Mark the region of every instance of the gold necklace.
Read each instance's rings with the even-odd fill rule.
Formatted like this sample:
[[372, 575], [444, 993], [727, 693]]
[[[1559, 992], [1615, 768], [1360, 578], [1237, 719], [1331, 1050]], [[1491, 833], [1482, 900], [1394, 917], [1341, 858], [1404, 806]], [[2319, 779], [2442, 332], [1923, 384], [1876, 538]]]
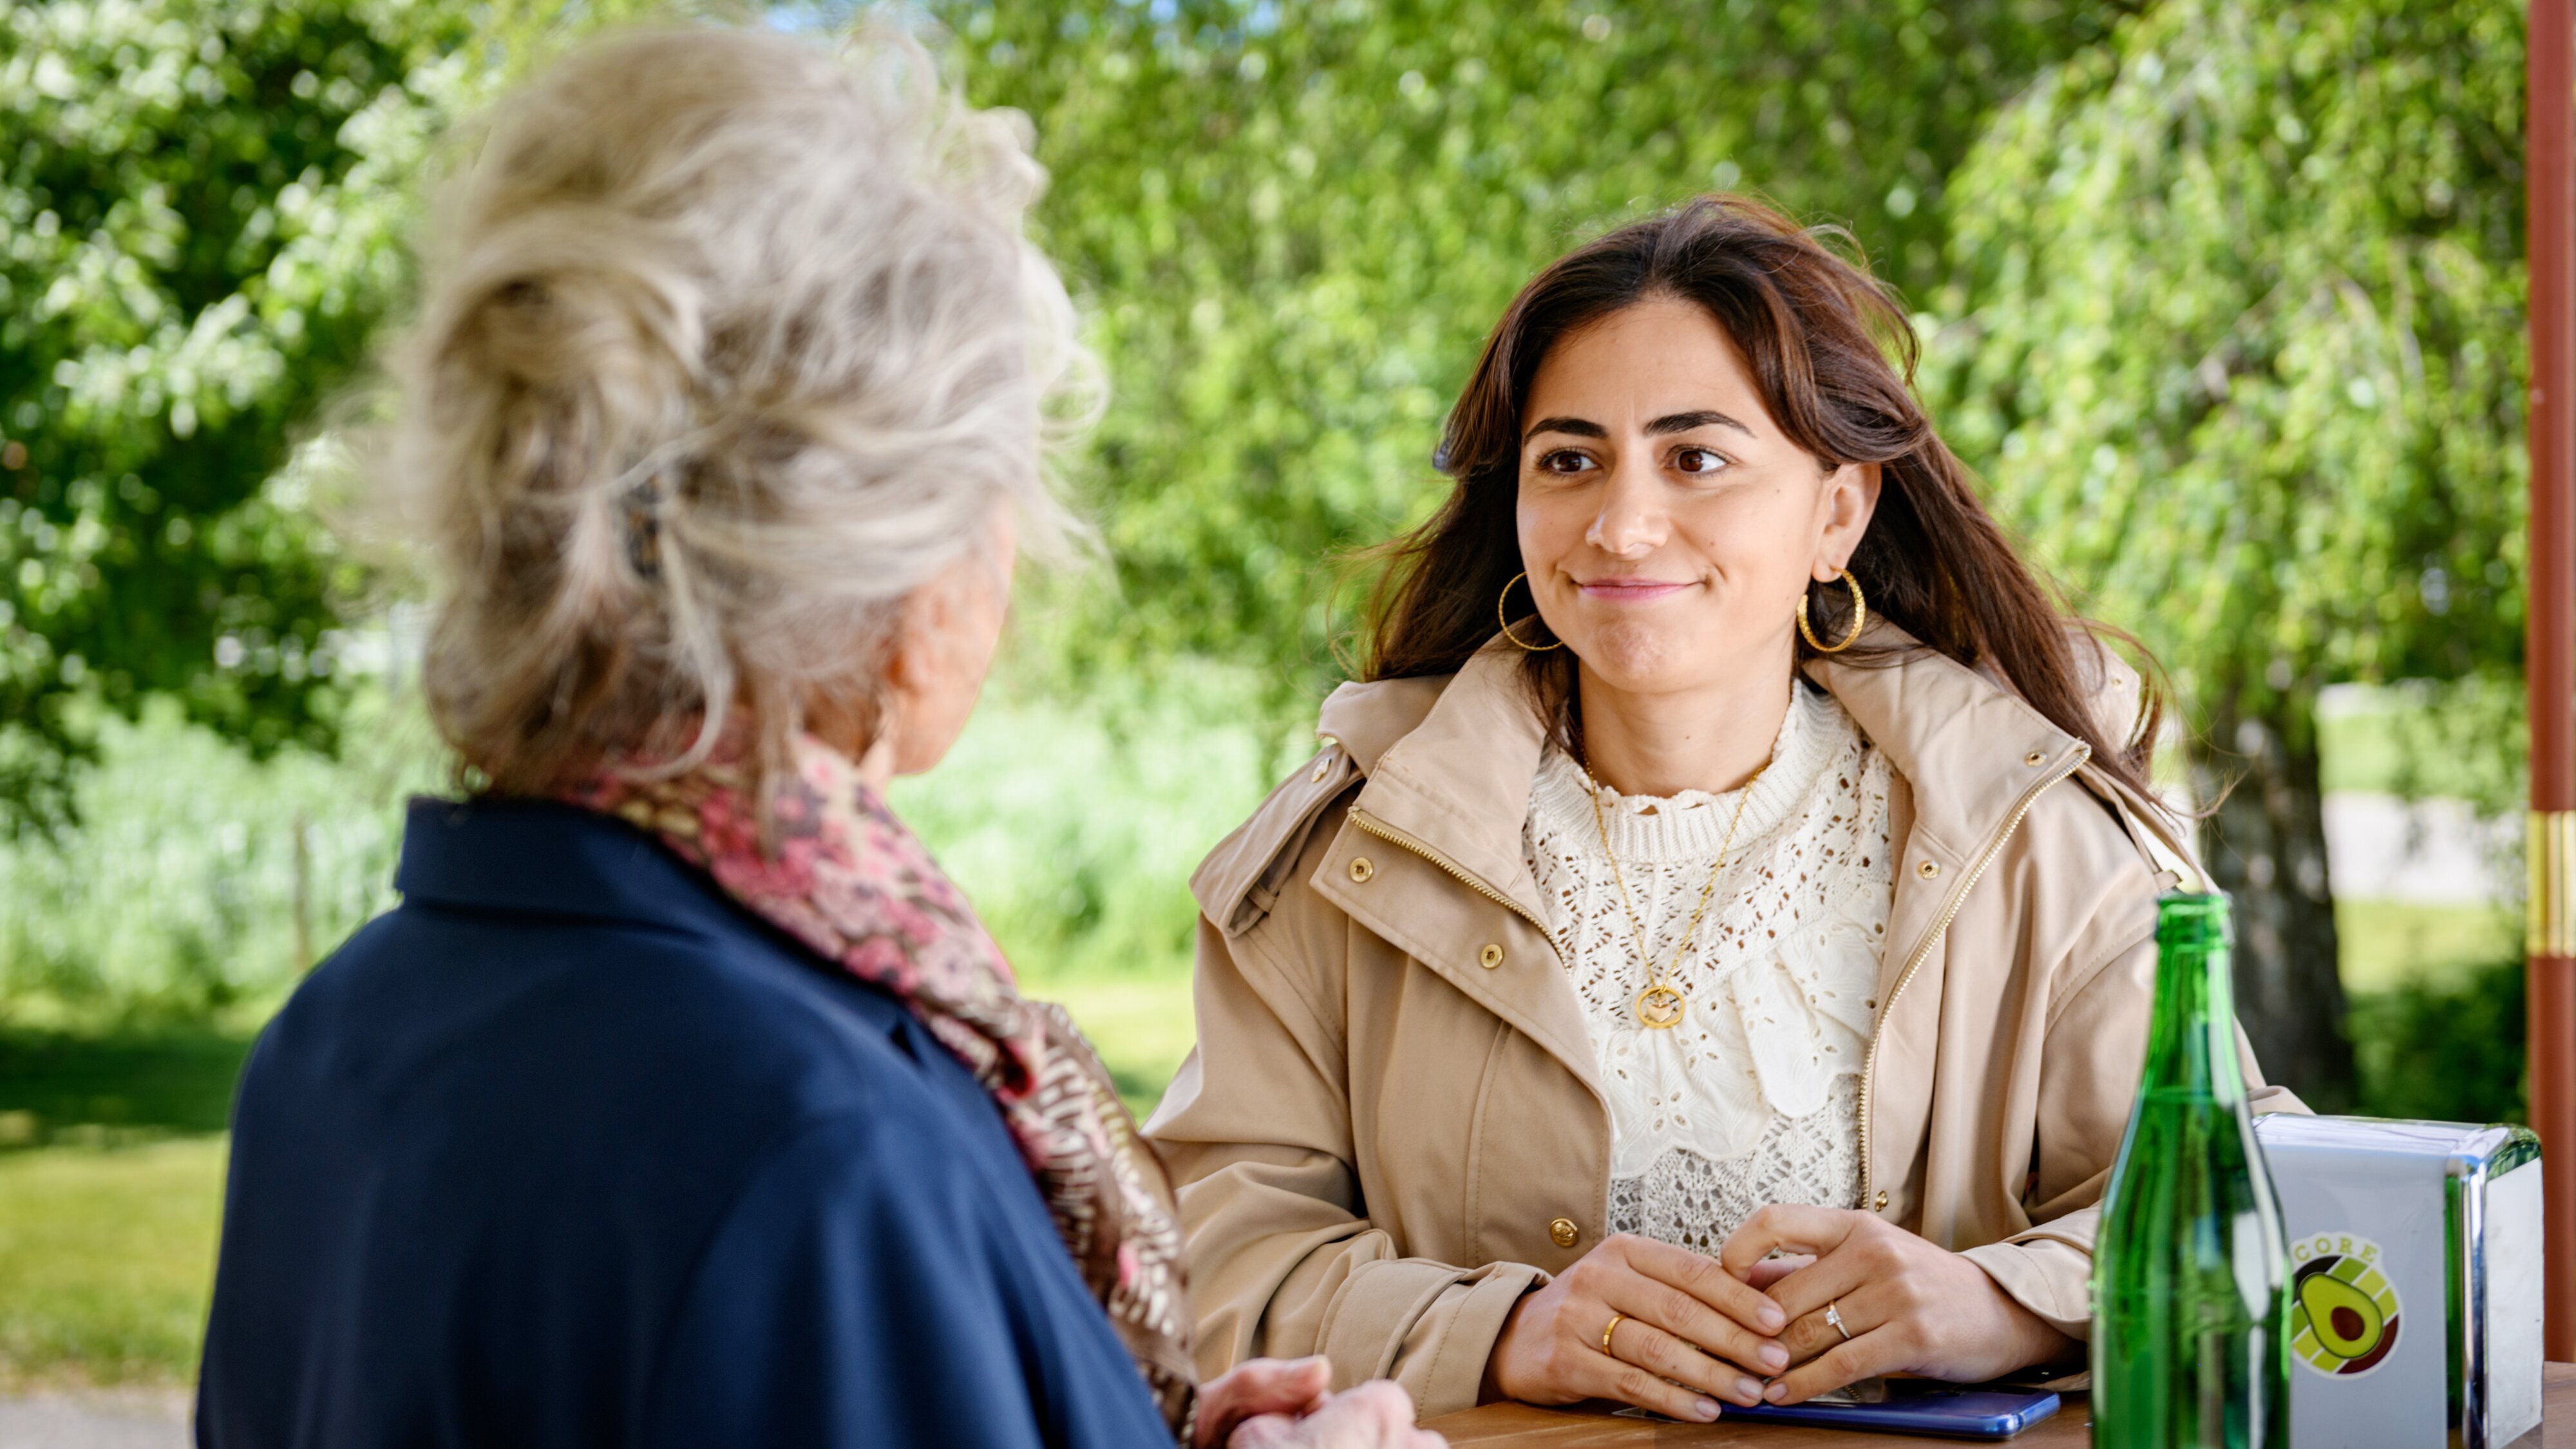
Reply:
[[1634, 998], [1633, 1009], [1640, 1023], [1650, 1029], [1665, 1030], [1679, 1025], [1685, 1014], [1688, 999], [1669, 979], [1686, 954], [1726, 864], [1734, 838], [1753, 789], [1768, 767], [1768, 762], [1742, 787], [1739, 803], [1694, 913], [1668, 966], [1658, 971], [1610, 842], [1600, 798], [1601, 787], [1589, 773], [1588, 767], [1578, 761], [1590, 792], [1605, 859], [1609, 860], [1631, 928], [1632, 940], [1649, 973], [1649, 984]]

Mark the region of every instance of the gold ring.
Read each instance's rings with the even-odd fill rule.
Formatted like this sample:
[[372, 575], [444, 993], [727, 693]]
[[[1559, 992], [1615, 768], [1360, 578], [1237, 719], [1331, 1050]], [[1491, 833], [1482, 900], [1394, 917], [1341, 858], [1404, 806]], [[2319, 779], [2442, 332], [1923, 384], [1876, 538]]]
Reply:
[[1624, 1313], [1615, 1312], [1605, 1328], [1602, 1338], [1602, 1351], [1606, 1354], [1611, 1354], [1611, 1340], [1616, 1328], [1625, 1318]]

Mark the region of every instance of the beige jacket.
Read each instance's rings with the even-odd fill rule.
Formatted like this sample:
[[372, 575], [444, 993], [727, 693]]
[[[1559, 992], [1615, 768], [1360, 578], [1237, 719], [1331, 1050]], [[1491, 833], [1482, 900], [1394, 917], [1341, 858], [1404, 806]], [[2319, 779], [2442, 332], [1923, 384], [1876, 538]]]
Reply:
[[[1610, 1125], [1576, 998], [1545, 928], [1521, 833], [1543, 737], [1510, 652], [1493, 646], [1453, 677], [1343, 686], [1323, 707], [1324, 752], [1213, 852], [1191, 882], [1202, 913], [1195, 991], [1199, 1042], [1146, 1129], [1172, 1169], [1185, 1218], [1203, 1374], [1257, 1355], [1328, 1355], [1337, 1385], [1394, 1376], [1428, 1417], [1473, 1405], [1491, 1347], [1513, 1302], [1601, 1242], [1607, 1210]], [[1977, 1262], [2010, 1294], [2070, 1335], [2086, 1332], [2089, 1245], [2141, 1066], [2153, 984], [2155, 896], [2198, 877], [2188, 842], [2087, 765], [2088, 749], [1987, 677], [1929, 652], [1888, 668], [1823, 663], [1810, 670], [1892, 762], [1898, 871], [1860, 1104], [1865, 1207]], [[2104, 655], [2100, 698], [2116, 738], [2135, 716], [2135, 677]], [[2263, 1088], [2247, 1058], [2258, 1111], [2297, 1106], [2285, 1091]]]

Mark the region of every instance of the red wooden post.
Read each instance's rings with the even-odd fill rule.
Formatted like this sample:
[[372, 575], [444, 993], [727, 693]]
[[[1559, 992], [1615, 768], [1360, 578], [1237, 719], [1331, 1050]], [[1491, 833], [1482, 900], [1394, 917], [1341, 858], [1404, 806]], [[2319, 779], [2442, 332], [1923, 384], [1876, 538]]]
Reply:
[[2546, 1207], [2546, 1348], [2550, 1360], [2576, 1361], [2576, 0], [2530, 0], [2527, 71], [2527, 221], [2531, 362], [2527, 673], [2530, 734], [2529, 900], [2527, 940], [2531, 1124], [2543, 1140]]

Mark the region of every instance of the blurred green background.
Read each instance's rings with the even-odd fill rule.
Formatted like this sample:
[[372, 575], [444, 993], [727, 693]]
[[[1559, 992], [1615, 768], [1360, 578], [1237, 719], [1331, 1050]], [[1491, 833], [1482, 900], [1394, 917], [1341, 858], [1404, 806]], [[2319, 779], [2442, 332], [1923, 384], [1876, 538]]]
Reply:
[[[1189, 869], [1301, 757], [1364, 583], [1345, 557], [1424, 516], [1442, 494], [1429, 449], [1486, 328], [1529, 273], [1576, 240], [1708, 188], [1751, 189], [1848, 232], [1918, 315], [1926, 399], [1992, 499], [2083, 610], [2136, 632], [2180, 691], [2172, 783], [2212, 810], [2209, 853], [2250, 923], [2239, 987], [2264, 1062], [2315, 1103], [2388, 1115], [2508, 1119], [2522, 1110], [2518, 871], [2522, 519], [2521, 9], [2501, 0], [1923, 0], [971, 4], [908, 7], [977, 102], [1026, 110], [1053, 181], [1034, 226], [1072, 284], [1115, 390], [1105, 421], [1063, 464], [1104, 535], [1098, 563], [1030, 582], [988, 701], [952, 760], [897, 793], [1038, 991], [1069, 1003], [1141, 1112], [1188, 1050]], [[401, 798], [448, 782], [406, 674], [419, 608], [337, 549], [311, 498], [323, 417], [406, 300], [418, 179], [458, 160], [454, 125], [521, 68], [640, 7], [513, 0], [19, 0], [0, 26], [0, 1387], [187, 1381], [211, 1258], [228, 1087], [256, 1029], [316, 958], [389, 902]], [[853, 12], [822, 3], [683, 17], [831, 32]]]

